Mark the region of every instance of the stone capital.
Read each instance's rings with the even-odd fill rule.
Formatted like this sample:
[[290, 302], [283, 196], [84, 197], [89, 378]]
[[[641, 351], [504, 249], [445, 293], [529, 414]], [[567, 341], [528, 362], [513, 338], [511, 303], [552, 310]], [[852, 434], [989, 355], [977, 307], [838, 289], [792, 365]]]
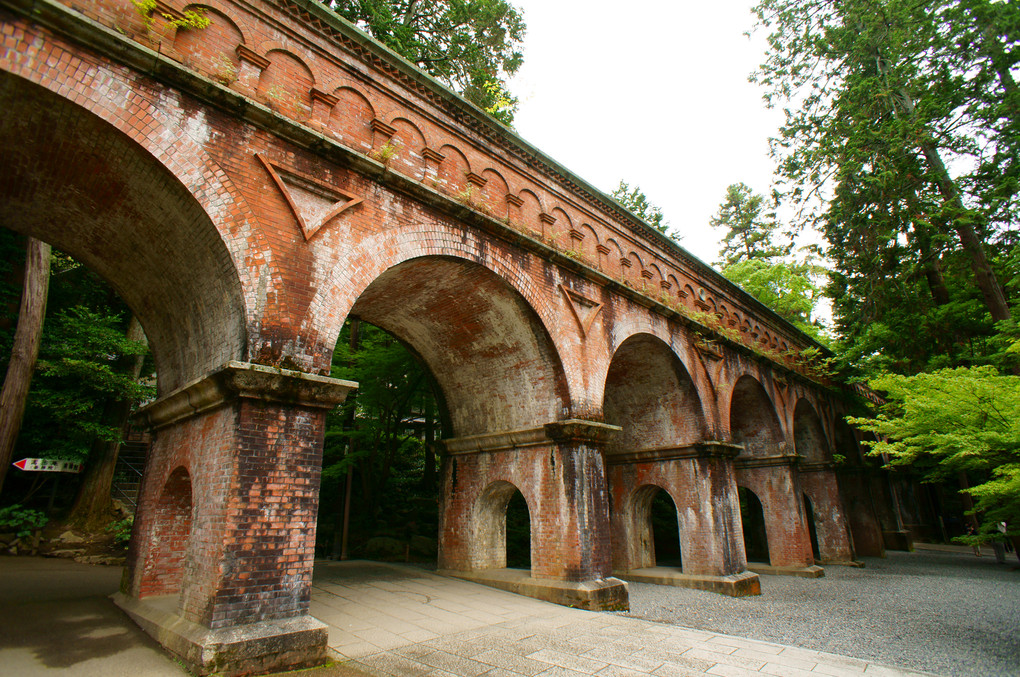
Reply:
[[230, 361], [220, 368], [147, 405], [136, 413], [135, 420], [143, 426], [156, 429], [187, 419], [238, 399], [249, 399], [307, 408], [332, 409], [343, 402], [349, 391], [358, 388], [354, 382], [244, 362]]

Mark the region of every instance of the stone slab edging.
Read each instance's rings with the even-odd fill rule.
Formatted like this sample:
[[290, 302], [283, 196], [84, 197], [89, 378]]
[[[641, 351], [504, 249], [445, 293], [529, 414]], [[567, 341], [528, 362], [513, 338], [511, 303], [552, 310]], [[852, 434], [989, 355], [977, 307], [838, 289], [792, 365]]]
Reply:
[[748, 563], [747, 570], [758, 574], [792, 576], [810, 578], [817, 578], [824, 577], [824, 569], [816, 565], [812, 565], [803, 567], [787, 566], [774, 566], [769, 564], [759, 563]]
[[471, 571], [437, 570], [438, 575], [457, 578], [564, 606], [594, 611], [629, 611], [629, 591], [626, 583], [618, 578], [612, 577], [586, 581], [572, 581], [532, 578], [529, 570], [503, 568]]
[[760, 580], [758, 574], [748, 571], [735, 574], [718, 576], [714, 575], [684, 574], [679, 570], [666, 567], [648, 567], [626, 571], [613, 571], [616, 577], [630, 582], [645, 583], [704, 590], [735, 597], [761, 595]]
[[296, 371], [237, 361], [230, 361], [221, 367], [142, 408], [135, 415], [135, 421], [142, 426], [158, 429], [214, 409], [236, 399], [243, 398], [310, 408], [331, 409], [342, 403], [350, 391], [358, 387], [358, 383]]

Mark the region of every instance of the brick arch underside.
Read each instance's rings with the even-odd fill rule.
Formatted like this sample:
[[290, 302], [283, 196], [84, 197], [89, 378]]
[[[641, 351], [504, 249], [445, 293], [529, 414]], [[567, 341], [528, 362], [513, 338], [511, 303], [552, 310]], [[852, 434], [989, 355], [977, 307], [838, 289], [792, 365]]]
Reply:
[[426, 362], [442, 390], [456, 437], [534, 427], [559, 419], [568, 402], [567, 388], [557, 353], [539, 318], [523, 298], [500, 277], [481, 265], [464, 260], [445, 257], [420, 257], [395, 265], [378, 276], [357, 299], [350, 313], [391, 332], [412, 347]]
[[665, 343], [650, 335], [637, 335], [626, 340], [615, 352], [607, 374], [605, 390], [604, 412], [607, 422], [622, 427], [622, 432], [609, 443], [606, 454], [623, 453], [652, 448], [684, 446], [703, 440], [705, 433], [705, 421], [701, 404], [694, 382], [681, 361]]
[[795, 449], [797, 453], [811, 463], [818, 463], [827, 462], [832, 460], [830, 448], [820, 420], [813, 407], [805, 399], [800, 399], [797, 403], [794, 413], [794, 435]]
[[0, 225], [38, 238], [75, 257], [110, 283], [142, 322], [156, 362], [160, 393], [166, 393], [230, 359], [245, 359], [245, 313], [241, 286], [233, 262], [214, 224], [194, 197], [176, 177], [145, 150], [107, 122], [66, 99], [12, 74], [0, 72], [0, 99], [6, 108], [0, 119], [0, 148], [4, 148], [4, 160], [0, 165]]
[[739, 455], [743, 457], [768, 456], [780, 453], [784, 438], [776, 411], [766, 392], [759, 382], [748, 376], [743, 376], [735, 384], [730, 404], [730, 428], [731, 438], [734, 443], [743, 445], [745, 450]]

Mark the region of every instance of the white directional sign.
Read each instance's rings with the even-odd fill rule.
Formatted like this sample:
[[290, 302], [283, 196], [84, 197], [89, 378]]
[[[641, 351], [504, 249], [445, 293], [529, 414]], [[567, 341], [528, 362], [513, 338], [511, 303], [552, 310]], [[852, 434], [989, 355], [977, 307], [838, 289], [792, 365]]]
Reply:
[[22, 470], [27, 471], [59, 472], [78, 473], [82, 470], [82, 464], [63, 460], [32, 458], [26, 458], [13, 463], [14, 466]]

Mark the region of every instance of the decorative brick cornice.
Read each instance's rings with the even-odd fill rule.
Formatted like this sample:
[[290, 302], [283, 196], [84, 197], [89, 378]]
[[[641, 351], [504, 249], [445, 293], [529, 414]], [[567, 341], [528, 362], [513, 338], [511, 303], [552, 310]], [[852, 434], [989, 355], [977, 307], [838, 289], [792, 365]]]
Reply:
[[544, 212], [543, 212], [538, 215], [539, 220], [543, 223], [549, 225], [553, 225], [556, 221], [556, 217]]
[[596, 251], [600, 254], [604, 255], [608, 255], [611, 250], [606, 246], [602, 244], [598, 244], [596, 247]]
[[426, 147], [422, 150], [421, 155], [425, 160], [430, 160], [436, 162], [437, 164], [442, 163], [446, 156], [436, 151], [431, 148]]
[[370, 121], [370, 126], [373, 132], [377, 132], [387, 137], [393, 137], [396, 133], [396, 129], [378, 118], [377, 118]]
[[331, 409], [342, 403], [350, 391], [357, 388], [358, 383], [295, 371], [242, 362], [230, 361], [217, 370], [192, 382], [148, 405], [135, 414], [135, 420], [142, 426], [157, 429], [198, 415], [238, 399], [250, 399], [310, 408]]
[[310, 89], [310, 96], [312, 100], [322, 102], [331, 108], [337, 105], [339, 101], [338, 97], [315, 88]]
[[254, 65], [264, 71], [271, 63], [268, 59], [258, 54], [254, 51], [243, 44], [239, 44], [236, 49], [236, 53], [239, 60], [248, 62]]
[[510, 205], [515, 207], [519, 207], [523, 206], [524, 202], [519, 196], [509, 193], [506, 196], [505, 201]]
[[487, 179], [479, 175], [472, 172], [468, 172], [465, 176], [467, 182], [470, 184], [480, 188], [484, 187], [488, 181]]

